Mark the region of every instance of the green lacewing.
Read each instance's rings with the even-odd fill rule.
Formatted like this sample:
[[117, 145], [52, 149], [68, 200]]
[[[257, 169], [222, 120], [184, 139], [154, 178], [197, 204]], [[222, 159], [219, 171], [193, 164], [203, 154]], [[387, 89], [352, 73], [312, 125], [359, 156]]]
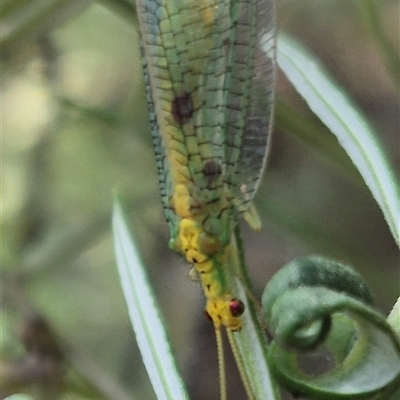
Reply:
[[141, 36], [141, 43], [152, 132], [164, 211], [171, 233], [170, 247], [179, 252], [192, 264], [200, 280], [207, 301], [206, 311], [218, 332], [222, 325], [230, 332], [239, 331], [242, 325], [240, 315], [244, 312], [243, 303], [232, 295], [230, 282], [221, 271], [228, 268], [232, 252], [236, 251], [232, 241], [233, 229], [243, 215], [256, 229], [259, 224], [253, 212], [252, 201], [258, 187], [265, 164], [269, 146], [274, 93], [276, 24], [273, 0], [136, 0]]

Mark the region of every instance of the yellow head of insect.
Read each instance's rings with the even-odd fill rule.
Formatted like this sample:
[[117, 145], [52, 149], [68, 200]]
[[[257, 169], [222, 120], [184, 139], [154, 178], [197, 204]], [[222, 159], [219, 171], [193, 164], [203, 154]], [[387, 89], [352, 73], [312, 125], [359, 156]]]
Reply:
[[239, 331], [242, 326], [242, 322], [240, 317], [244, 311], [244, 306], [243, 302], [238, 299], [226, 297], [226, 298], [215, 299], [211, 299], [207, 301], [206, 310], [206, 314], [212, 321], [216, 329], [218, 329], [223, 326], [232, 331]]

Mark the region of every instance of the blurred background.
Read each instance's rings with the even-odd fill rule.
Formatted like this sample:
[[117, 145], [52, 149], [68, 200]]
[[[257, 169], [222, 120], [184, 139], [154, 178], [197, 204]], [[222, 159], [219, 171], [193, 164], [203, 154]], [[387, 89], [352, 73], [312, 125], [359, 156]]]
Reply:
[[[167, 248], [169, 234], [162, 210], [150, 133], [139, 49], [137, 20], [132, 0], [85, 1], [81, 0], [2, 0], [2, 207], [1, 270], [2, 276], [1, 341], [2, 399], [9, 393], [34, 391], [42, 399], [155, 399], [140, 358], [124, 301], [115, 262], [110, 221], [114, 189], [122, 193], [129, 210], [137, 241], [163, 312], [178, 362], [193, 399], [218, 399], [218, 371], [213, 327], [203, 316], [204, 300], [200, 288], [186, 278], [190, 267], [183, 259]], [[263, 223], [262, 233], [254, 233], [243, 223], [248, 265], [258, 296], [274, 272], [294, 258], [316, 253], [345, 261], [360, 271], [372, 288], [377, 306], [387, 314], [399, 295], [399, 254], [380, 210], [345, 155], [280, 73], [277, 88], [279, 102], [269, 163], [256, 201]], [[395, 0], [351, 1], [279, 0], [278, 5], [279, 30], [290, 33], [314, 52], [337, 82], [347, 91], [372, 124], [395, 169], [400, 170], [398, 77], [390, 65], [390, 52], [399, 54], [399, 2]], [[304, 124], [310, 124], [327, 140], [326, 151], [317, 150], [297, 133]], [[228, 381], [229, 399], [244, 399], [244, 394], [234, 365], [229, 358]], [[387, 48], [383, 46], [366, 13], [366, 2], [374, 6]], [[335, 161], [326, 155], [331, 149], [336, 155]]]

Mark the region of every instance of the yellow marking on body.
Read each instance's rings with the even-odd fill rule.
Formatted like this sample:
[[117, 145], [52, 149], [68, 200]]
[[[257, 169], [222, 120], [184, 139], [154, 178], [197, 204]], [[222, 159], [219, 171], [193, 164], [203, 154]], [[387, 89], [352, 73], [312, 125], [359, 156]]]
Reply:
[[228, 261], [227, 255], [230, 250], [229, 246], [222, 247], [220, 243], [215, 248], [215, 252], [211, 254], [205, 253], [203, 249], [208, 241], [217, 240], [204, 232], [201, 223], [189, 218], [184, 218], [180, 221], [179, 230], [179, 240], [182, 252], [185, 256], [187, 261], [192, 264], [197, 272], [200, 279], [203, 290], [207, 300], [206, 309], [207, 313], [218, 330], [222, 325], [233, 331], [240, 330], [242, 325], [240, 317], [232, 315], [231, 308], [232, 294], [226, 293], [226, 289], [217, 276], [218, 272], [217, 268], [225, 267]]
[[187, 218], [183, 218], [180, 222], [180, 226], [179, 235], [181, 246], [187, 260], [189, 262], [195, 265], [204, 263], [209, 257], [201, 252], [199, 250], [199, 239], [201, 232], [199, 224], [195, 221], [191, 219]]
[[177, 184], [173, 193], [172, 198], [172, 205], [174, 209], [176, 214], [182, 218], [190, 218], [191, 216], [190, 209], [193, 204], [193, 200], [190, 194], [189, 190], [187, 186], [183, 184]]
[[224, 326], [232, 331], [239, 331], [242, 327], [242, 322], [240, 317], [235, 317], [231, 315], [230, 306], [231, 301], [231, 297], [227, 295], [223, 297], [215, 299], [207, 299], [206, 311], [212, 320], [214, 325], [216, 329], [220, 329], [221, 326]]
[[193, 265], [198, 274], [205, 295], [207, 300], [206, 309], [207, 313], [212, 320], [217, 330], [223, 326], [232, 331], [240, 330], [242, 325], [241, 320], [239, 316], [233, 316], [231, 310], [231, 304], [233, 296], [229, 293], [227, 285], [222, 282], [219, 276], [219, 268], [226, 268], [229, 259], [228, 255], [230, 250], [230, 245], [223, 246], [220, 240], [216, 237], [206, 232], [203, 227], [204, 221], [204, 216], [196, 210], [192, 209], [195, 203], [190, 192], [190, 186], [183, 183], [175, 184], [171, 202], [176, 214], [181, 218], [179, 224], [179, 233], [177, 239], [174, 243], [185, 257], [187, 261]]

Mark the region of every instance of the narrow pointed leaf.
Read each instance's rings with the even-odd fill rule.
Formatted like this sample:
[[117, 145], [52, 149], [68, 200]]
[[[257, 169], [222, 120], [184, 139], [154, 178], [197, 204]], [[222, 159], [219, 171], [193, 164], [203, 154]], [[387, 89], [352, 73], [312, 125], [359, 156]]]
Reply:
[[117, 199], [114, 206], [113, 225], [116, 257], [123, 290], [128, 307], [129, 314], [136, 336], [137, 341], [145, 366], [158, 399], [169, 399], [173, 400], [188, 399], [187, 393], [179, 374], [170, 348], [168, 338], [156, 302], [146, 275], [145, 268], [141, 261], [131, 235], [123, 209], [120, 203]]
[[356, 107], [338, 87], [327, 74], [315, 58], [296, 42], [284, 35], [280, 35], [278, 42], [278, 65], [308, 104], [313, 111], [337, 137], [338, 141], [345, 150], [359, 171], [382, 211], [397, 244], [400, 245], [400, 203], [399, 188], [386, 156], [376, 134], [365, 118]]

